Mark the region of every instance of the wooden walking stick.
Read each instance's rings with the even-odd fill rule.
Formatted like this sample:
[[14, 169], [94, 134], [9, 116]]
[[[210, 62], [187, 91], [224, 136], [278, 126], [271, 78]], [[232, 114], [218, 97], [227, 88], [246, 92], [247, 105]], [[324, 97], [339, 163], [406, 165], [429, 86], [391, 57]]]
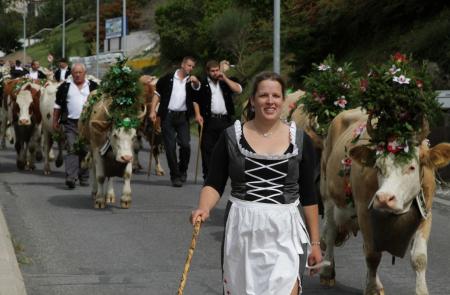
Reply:
[[193, 234], [190, 246], [182, 275], [177, 295], [182, 295], [183, 293], [184, 288], [186, 284], [188, 272], [189, 272], [191, 262], [196, 245], [198, 236], [200, 231], [201, 224], [201, 220], [199, 217], [194, 224]]
[[198, 147], [197, 152], [196, 165], [195, 172], [195, 176], [194, 183], [196, 184], [197, 182], [198, 170], [200, 154], [202, 140], [203, 130], [203, 125], [204, 124], [200, 125], [200, 131]]
[[152, 129], [150, 147], [149, 163], [148, 165], [147, 176], [149, 179], [150, 175], [152, 162], [153, 156], [154, 143], [155, 137], [155, 125], [152, 121]]

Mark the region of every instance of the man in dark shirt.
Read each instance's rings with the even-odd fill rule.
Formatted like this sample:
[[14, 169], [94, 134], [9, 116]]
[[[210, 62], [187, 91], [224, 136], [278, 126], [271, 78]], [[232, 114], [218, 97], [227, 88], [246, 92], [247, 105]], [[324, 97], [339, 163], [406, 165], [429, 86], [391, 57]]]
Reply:
[[[192, 93], [192, 82], [198, 82], [198, 79], [190, 74], [195, 65], [195, 58], [186, 56], [183, 60], [179, 69], [159, 79], [156, 85], [156, 94], [153, 98], [150, 115], [151, 121], [155, 123], [157, 114], [161, 119], [162, 132], [167, 159], [170, 171], [171, 182], [174, 187], [181, 187], [186, 180], [188, 165], [190, 157], [190, 142], [189, 119], [194, 112]], [[178, 142], [179, 148], [179, 163], [177, 160], [176, 146]], [[196, 121], [201, 115], [196, 113]], [[156, 107], [159, 103], [158, 113], [156, 113]]]
[[64, 58], [62, 58], [59, 62], [58, 69], [55, 73], [55, 80], [59, 82], [67, 79], [71, 73], [71, 70], [66, 59]]
[[242, 88], [240, 84], [232, 80], [221, 70], [218, 62], [214, 60], [209, 60], [206, 65], [206, 70], [207, 76], [197, 85], [194, 84], [198, 89], [195, 96], [194, 107], [199, 108], [203, 123], [203, 131], [201, 145], [203, 178], [206, 179], [212, 151], [222, 131], [232, 124], [232, 117], [234, 114], [234, 106], [233, 101], [234, 95], [242, 92]]
[[11, 73], [10, 71], [11, 78], [15, 79], [16, 78], [22, 77], [28, 74], [28, 71], [21, 66], [21, 62], [20, 60], [16, 60], [15, 62], [15, 66], [11, 68]]

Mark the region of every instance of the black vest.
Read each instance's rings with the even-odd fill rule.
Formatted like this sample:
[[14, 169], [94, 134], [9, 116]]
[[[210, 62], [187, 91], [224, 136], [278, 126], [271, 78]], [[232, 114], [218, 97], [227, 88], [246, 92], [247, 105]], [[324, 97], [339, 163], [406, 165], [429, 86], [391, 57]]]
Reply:
[[[166, 75], [160, 79], [158, 81], [156, 85], [156, 90], [160, 97], [160, 104], [158, 110], [158, 115], [163, 121], [168, 112], [168, 107], [173, 88], [174, 73], [169, 73], [171, 74]], [[194, 113], [193, 102], [193, 90], [190, 82], [186, 82], [186, 96], [187, 118], [191, 117]]]
[[[67, 121], [68, 112], [67, 105], [67, 97], [71, 83], [69, 82], [64, 82], [58, 87], [56, 95], [56, 99], [55, 103], [61, 107], [61, 112], [60, 123], [63, 123]], [[92, 80], [88, 80], [89, 82], [89, 91], [91, 92], [98, 88], [98, 84]]]
[[[197, 93], [195, 100], [199, 105], [201, 114], [205, 119], [209, 119], [211, 116], [211, 111], [212, 93], [207, 77], [201, 82], [202, 84], [200, 89]], [[228, 85], [223, 81], [218, 81], [219, 85], [222, 91], [223, 97], [225, 102], [225, 106], [228, 114], [231, 118], [235, 113], [233, 101], [233, 96], [234, 94]]]

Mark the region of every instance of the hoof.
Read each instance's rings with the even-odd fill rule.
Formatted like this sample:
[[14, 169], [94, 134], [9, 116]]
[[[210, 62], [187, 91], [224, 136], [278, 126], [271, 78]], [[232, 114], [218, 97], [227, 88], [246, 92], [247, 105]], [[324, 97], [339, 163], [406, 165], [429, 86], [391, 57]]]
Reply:
[[122, 209], [129, 209], [131, 205], [131, 200], [121, 200], [120, 203]]
[[165, 174], [165, 172], [163, 171], [156, 171], [156, 175], [159, 176], [164, 176]]
[[29, 171], [34, 171], [36, 167], [34, 164], [27, 163], [29, 164], [27, 165], [26, 166], [26, 170]]
[[106, 203], [109, 204], [114, 204], [115, 202], [115, 196], [112, 194], [110, 194], [106, 196]]
[[327, 287], [334, 287], [336, 283], [335, 279], [333, 277], [332, 279], [323, 277], [321, 275], [320, 280], [320, 285]]
[[63, 164], [63, 158], [59, 156], [56, 158], [56, 159], [55, 163], [56, 167], [61, 167]]
[[19, 170], [25, 170], [26, 163], [23, 161], [18, 161], [17, 160], [16, 165]]
[[42, 161], [43, 157], [43, 155], [41, 151], [37, 151], [35, 154], [35, 160], [38, 162]]
[[101, 200], [95, 200], [94, 207], [96, 209], [104, 209], [106, 205], [104, 200], [103, 199]]
[[49, 175], [51, 174], [51, 171], [49, 170], [44, 170], [44, 175], [48, 176]]

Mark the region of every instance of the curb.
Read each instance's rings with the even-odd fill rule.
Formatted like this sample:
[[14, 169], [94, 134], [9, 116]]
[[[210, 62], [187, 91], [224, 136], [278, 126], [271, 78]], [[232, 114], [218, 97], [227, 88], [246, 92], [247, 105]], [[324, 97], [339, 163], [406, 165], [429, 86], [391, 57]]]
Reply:
[[0, 295], [27, 295], [26, 290], [23, 278], [20, 270], [18, 264], [17, 260], [11, 239], [11, 236], [7, 226], [5, 218], [1, 206], [0, 209]]

